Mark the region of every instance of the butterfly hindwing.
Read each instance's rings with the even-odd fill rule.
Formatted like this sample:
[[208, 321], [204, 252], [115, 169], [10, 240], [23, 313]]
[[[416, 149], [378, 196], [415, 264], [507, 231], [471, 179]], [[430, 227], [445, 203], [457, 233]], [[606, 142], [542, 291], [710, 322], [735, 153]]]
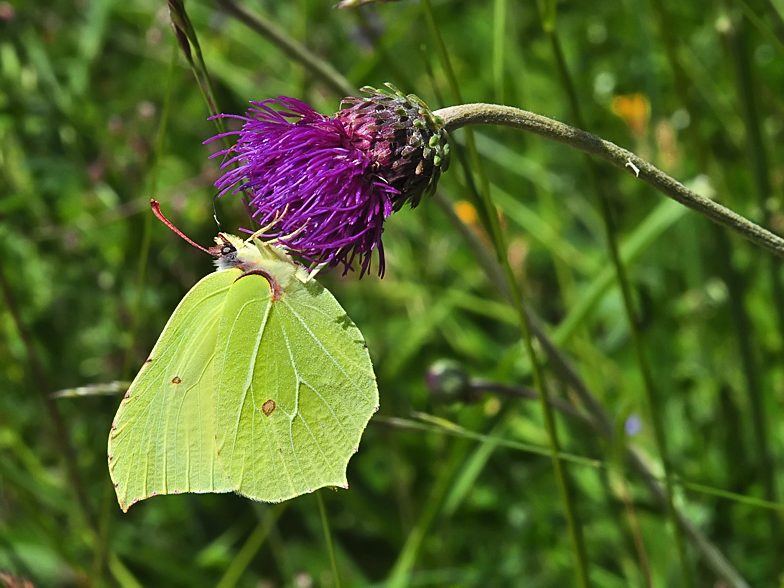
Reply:
[[238, 269], [209, 274], [194, 286], [176, 308], [141, 370], [131, 385], [117, 412], [109, 439], [109, 467], [120, 505], [124, 510], [137, 501], [154, 495], [187, 492], [227, 492], [235, 489], [229, 482], [217, 457], [213, 419], [213, 384], [214, 356], [219, 324], [227, 296], [234, 281], [241, 273]]
[[368, 353], [361, 334], [331, 294], [312, 279], [304, 284], [297, 278], [292, 278], [278, 296], [272, 296], [269, 280], [254, 273], [243, 277], [232, 286], [224, 306], [216, 343], [214, 413], [219, 458], [230, 480], [241, 494], [259, 500], [277, 502], [326, 486], [347, 486], [346, 467], [351, 456], [356, 452], [362, 432], [378, 404], [378, 392]]

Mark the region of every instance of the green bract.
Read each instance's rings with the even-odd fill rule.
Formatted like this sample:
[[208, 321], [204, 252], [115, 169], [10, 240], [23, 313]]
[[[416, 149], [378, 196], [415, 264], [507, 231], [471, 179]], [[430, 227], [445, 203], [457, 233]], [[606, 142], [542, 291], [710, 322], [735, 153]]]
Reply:
[[201, 279], [181, 301], [119, 407], [109, 438], [109, 467], [121, 508], [126, 511], [134, 503], [149, 496], [187, 492], [235, 492], [256, 500], [277, 502], [326, 486], [347, 487], [346, 466], [356, 451], [364, 428], [379, 404], [374, 373], [363, 336], [332, 295], [279, 249], [254, 239], [246, 241], [222, 233], [216, 240], [218, 246], [210, 250], [224, 269]]

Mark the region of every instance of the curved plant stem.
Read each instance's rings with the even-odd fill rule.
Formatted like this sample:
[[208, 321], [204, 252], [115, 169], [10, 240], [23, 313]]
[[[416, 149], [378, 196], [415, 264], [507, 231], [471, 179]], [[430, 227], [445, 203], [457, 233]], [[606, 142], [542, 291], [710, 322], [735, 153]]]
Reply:
[[[693, 585], [690, 568], [684, 545], [681, 527], [675, 509], [673, 499], [672, 469], [664, 431], [664, 423], [658, 395], [637, 323], [637, 316], [626, 270], [620, 255], [610, 200], [600, 182], [594, 161], [586, 157], [589, 171], [599, 203], [605, 229], [605, 234], [610, 255], [621, 291], [631, 337], [651, 415], [656, 445], [663, 464], [665, 479], [667, 514], [673, 527], [676, 551], [678, 555], [681, 571], [682, 585], [687, 588]], [[553, 29], [545, 32], [549, 38], [562, 83], [568, 96], [573, 116], [580, 127], [584, 124], [577, 94], [562, 51], [557, 31]]]
[[690, 190], [673, 178], [631, 152], [592, 134], [540, 115], [512, 107], [491, 104], [477, 103], [449, 107], [438, 110], [434, 113], [442, 118], [449, 132], [468, 125], [483, 124], [507, 126], [530, 132], [575, 148], [600, 158], [634, 175], [660, 192], [717, 223], [732, 230], [748, 240], [784, 259], [784, 239], [776, 235], [723, 206]]

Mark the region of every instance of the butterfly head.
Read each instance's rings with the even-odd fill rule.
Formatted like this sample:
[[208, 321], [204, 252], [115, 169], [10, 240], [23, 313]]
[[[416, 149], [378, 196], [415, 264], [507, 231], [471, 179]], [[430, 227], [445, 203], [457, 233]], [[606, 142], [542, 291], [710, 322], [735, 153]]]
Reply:
[[258, 254], [258, 248], [250, 244], [238, 237], [227, 233], [219, 233], [215, 240], [216, 245], [208, 249], [208, 252], [215, 257], [215, 265], [219, 271], [234, 268], [238, 268], [246, 271], [255, 264], [256, 259], [254, 259]]
[[207, 249], [192, 240], [175, 227], [163, 214], [157, 201], [151, 200], [151, 207], [156, 216], [176, 234], [195, 247], [213, 256], [218, 271], [237, 268], [244, 272], [249, 272], [262, 269], [274, 276], [276, 280], [284, 287], [293, 275], [303, 282], [307, 282], [311, 278], [308, 270], [294, 261], [283, 247], [275, 244], [276, 239], [269, 242], [262, 241], [259, 236], [265, 229], [258, 231], [245, 240], [227, 233], [219, 233], [215, 240], [215, 245]]
[[299, 266], [281, 248], [264, 242], [254, 237], [244, 240], [234, 235], [220, 232], [215, 239], [216, 246], [209, 248], [208, 252], [215, 257], [215, 263], [218, 271], [237, 268], [245, 272], [261, 268], [269, 269], [289, 266], [292, 270]]

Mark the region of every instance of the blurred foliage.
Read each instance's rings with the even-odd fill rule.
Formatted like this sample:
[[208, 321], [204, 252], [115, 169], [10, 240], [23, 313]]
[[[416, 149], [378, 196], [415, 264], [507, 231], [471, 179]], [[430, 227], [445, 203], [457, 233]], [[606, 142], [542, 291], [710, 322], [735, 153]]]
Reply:
[[[0, 311], [0, 568], [44, 586], [335, 586], [316, 499], [307, 495], [281, 505], [258, 504], [232, 495], [186, 495], [152, 498], [121, 514], [106, 467], [106, 438], [120, 396], [111, 394], [46, 398], [57, 390], [129, 379], [140, 366], [181, 296], [211, 268], [211, 261], [148, 218], [152, 195], [181, 230], [205, 245], [214, 237], [213, 202], [217, 144], [203, 145], [216, 131], [192, 74], [173, 40], [166, 3], [150, 0], [0, 1], [0, 267], [7, 286]], [[386, 229], [387, 276], [358, 280], [333, 272], [321, 277], [366, 336], [378, 378], [382, 404], [349, 467], [349, 491], [323, 492], [343, 586], [383, 586], [393, 569], [411, 569], [410, 586], [565, 586], [573, 583], [573, 558], [549, 456], [438, 431], [407, 430], [389, 419], [425, 412], [480, 433], [546, 446], [538, 404], [487, 393], [474, 403], [445, 405], [430, 398], [424, 374], [435, 361], [448, 357], [473, 377], [511, 386], [530, 383], [513, 311], [442, 211], [430, 201], [390, 218]], [[782, 3], [772, 0], [695, 3], [655, 0], [622, 0], [598, 3], [541, 3], [560, 38], [588, 130], [633, 150], [689, 185], [781, 233], [784, 123]], [[784, 386], [782, 324], [774, 298], [782, 268], [766, 254], [668, 201], [635, 178], [602, 165], [641, 318], [644, 340], [662, 399], [674, 469], [685, 479], [751, 497], [765, 498], [767, 473], [781, 490]], [[581, 156], [565, 147], [505, 129], [479, 128], [474, 131], [509, 241], [509, 257], [531, 302], [621, 430], [626, 429], [659, 472], [650, 423], [619, 291], [613, 281], [588, 168]], [[323, 0], [246, 2], [360, 86], [391, 82], [436, 107], [454, 103], [419, 3], [411, 0], [335, 10]], [[595, 586], [646, 586], [646, 568], [655, 586], [677, 586], [679, 570], [668, 523], [636, 477], [619, 466], [618, 454], [583, 425], [559, 418], [563, 450], [616, 468], [569, 464], [588, 551]], [[465, 102], [500, 101], [569, 122], [571, 113], [535, 3], [439, 1], [434, 8]], [[248, 102], [282, 94], [306, 100], [323, 113], [335, 112], [341, 97], [270, 43], [205, 0], [187, 3], [223, 112], [241, 113]], [[784, 570], [780, 516], [756, 504], [680, 489], [676, 502], [752, 586], [780, 586]], [[456, 161], [441, 183], [459, 215], [487, 243], [471, 207], [466, 172]], [[216, 209], [226, 231], [248, 224], [239, 200], [223, 197]], [[719, 586], [717, 575], [689, 548], [696, 586]], [[574, 400], [555, 369], [547, 369], [548, 385], [565, 400]], [[156, 150], [167, 90], [172, 94], [161, 151]], [[149, 254], [143, 267], [145, 230], [149, 231]], [[69, 445], [57, 433], [58, 414]]]

